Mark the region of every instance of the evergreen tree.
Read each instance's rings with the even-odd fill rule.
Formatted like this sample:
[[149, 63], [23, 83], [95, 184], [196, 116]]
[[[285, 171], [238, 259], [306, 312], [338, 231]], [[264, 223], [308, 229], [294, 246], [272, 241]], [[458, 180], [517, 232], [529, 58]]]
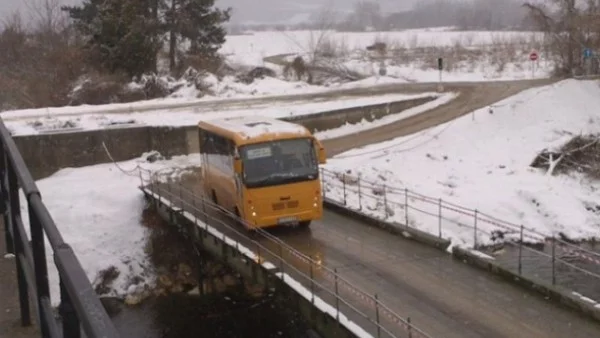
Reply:
[[81, 7], [62, 7], [74, 21], [75, 26], [84, 37], [86, 41], [85, 47], [90, 61], [96, 67], [112, 73], [123, 72], [131, 76], [141, 74], [147, 71], [153, 71], [156, 67], [156, 55], [161, 45], [159, 37], [160, 27], [156, 13], [156, 0], [85, 0]]
[[172, 70], [175, 68], [177, 51], [183, 42], [188, 42], [189, 46], [186, 51], [189, 54], [210, 58], [214, 57], [216, 53], [225, 41], [226, 32], [222, 24], [229, 20], [231, 9], [222, 10], [214, 7], [215, 0], [166, 0], [164, 7], [166, 8], [165, 23], [166, 30], [169, 34], [169, 51], [170, 65]]

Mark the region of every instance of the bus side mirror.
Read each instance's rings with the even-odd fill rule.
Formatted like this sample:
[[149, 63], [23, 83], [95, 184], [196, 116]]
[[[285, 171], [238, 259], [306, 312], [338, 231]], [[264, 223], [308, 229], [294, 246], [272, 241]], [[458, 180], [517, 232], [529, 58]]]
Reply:
[[239, 174], [242, 173], [242, 163], [241, 159], [234, 159], [234, 163], [233, 161], [234, 167], [234, 172]]
[[315, 139], [314, 142], [317, 153], [319, 164], [325, 164], [327, 159], [326, 153], [324, 148], [322, 144], [319, 140]]

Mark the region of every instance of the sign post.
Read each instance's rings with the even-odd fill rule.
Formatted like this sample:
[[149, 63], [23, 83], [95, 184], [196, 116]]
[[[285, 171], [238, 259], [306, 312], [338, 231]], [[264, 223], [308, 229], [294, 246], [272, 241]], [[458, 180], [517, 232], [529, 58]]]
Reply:
[[583, 57], [586, 70], [586, 75], [591, 75], [591, 60], [593, 56], [593, 52], [592, 49], [588, 48], [585, 48], [583, 51]]
[[535, 66], [536, 62], [538, 59], [538, 53], [535, 51], [533, 51], [529, 54], [529, 58], [531, 62], [532, 72], [532, 79], [535, 78]]
[[437, 60], [438, 65], [439, 77], [438, 91], [441, 92], [443, 91], [442, 79], [443, 65], [443, 58], [439, 57]]

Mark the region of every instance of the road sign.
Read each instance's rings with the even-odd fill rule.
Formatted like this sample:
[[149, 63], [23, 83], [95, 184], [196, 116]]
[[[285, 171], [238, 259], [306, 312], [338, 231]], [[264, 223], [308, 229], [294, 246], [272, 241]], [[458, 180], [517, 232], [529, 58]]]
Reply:
[[583, 52], [583, 57], [586, 59], [588, 59], [592, 57], [593, 53], [591, 49], [589, 48], [585, 48]]
[[538, 60], [538, 56], [537, 52], [534, 51], [530, 53], [529, 58], [531, 61], [535, 61]]

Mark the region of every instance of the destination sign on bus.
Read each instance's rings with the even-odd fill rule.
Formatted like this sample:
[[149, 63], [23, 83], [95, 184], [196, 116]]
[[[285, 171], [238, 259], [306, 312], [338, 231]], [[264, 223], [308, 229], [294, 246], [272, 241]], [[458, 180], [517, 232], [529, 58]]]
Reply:
[[270, 147], [268, 146], [264, 147], [252, 149], [248, 149], [246, 154], [248, 159], [252, 160], [253, 159], [257, 159], [261, 158], [270, 157], [272, 156], [272, 152]]

